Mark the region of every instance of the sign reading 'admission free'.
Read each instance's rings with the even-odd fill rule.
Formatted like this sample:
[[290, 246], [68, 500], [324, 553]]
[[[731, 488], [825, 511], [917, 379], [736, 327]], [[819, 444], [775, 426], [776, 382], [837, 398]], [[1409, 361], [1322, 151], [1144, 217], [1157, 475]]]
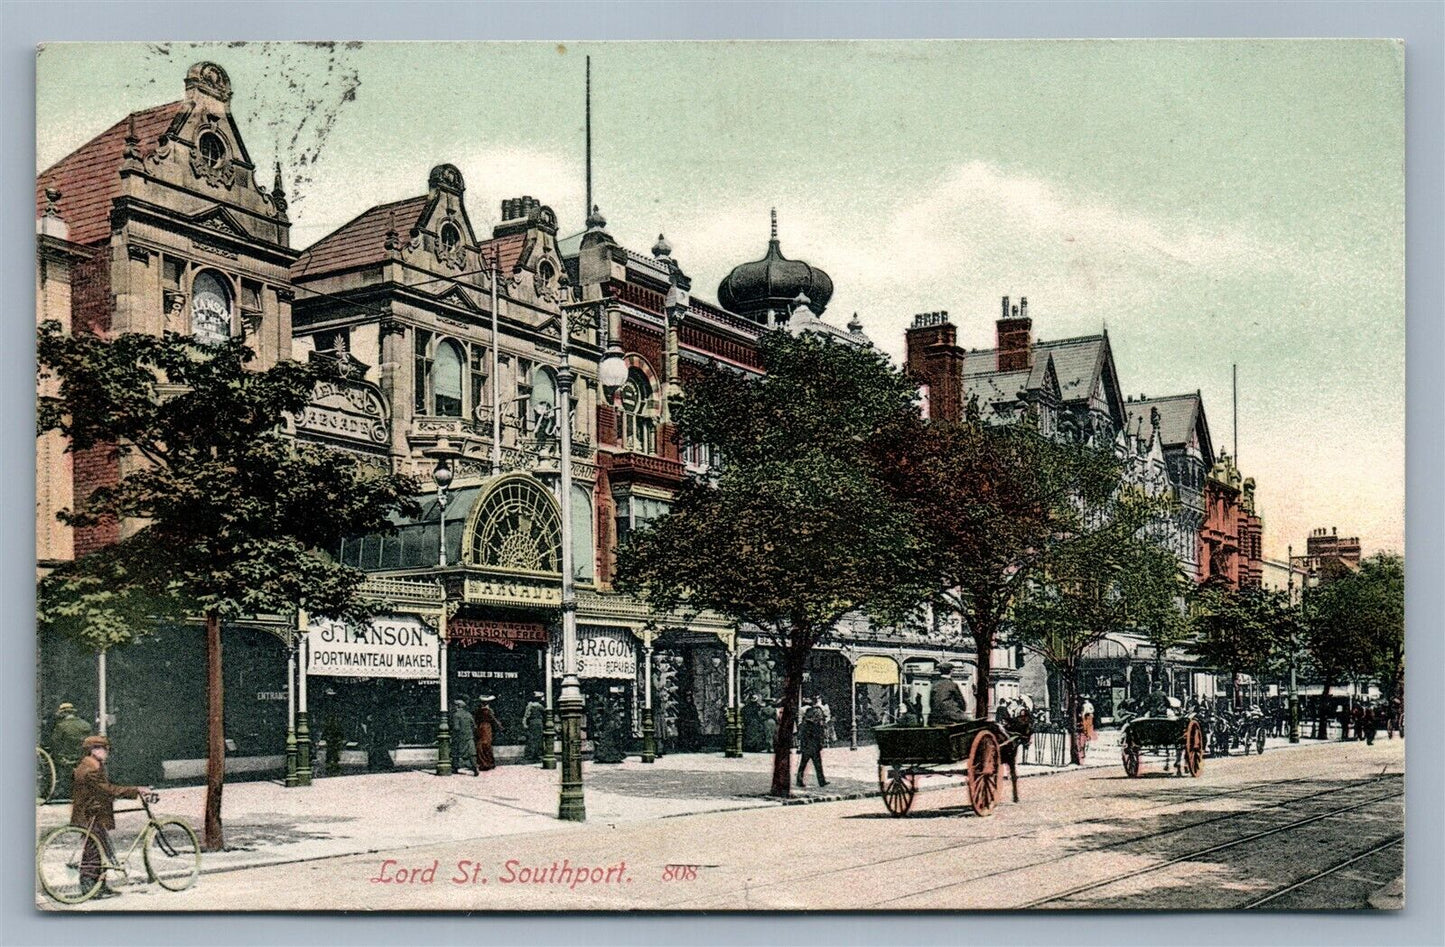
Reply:
[[415, 618], [375, 618], [361, 626], [351, 626], [338, 622], [312, 621], [306, 670], [309, 675], [419, 679], [439, 679], [438, 640], [435, 631]]

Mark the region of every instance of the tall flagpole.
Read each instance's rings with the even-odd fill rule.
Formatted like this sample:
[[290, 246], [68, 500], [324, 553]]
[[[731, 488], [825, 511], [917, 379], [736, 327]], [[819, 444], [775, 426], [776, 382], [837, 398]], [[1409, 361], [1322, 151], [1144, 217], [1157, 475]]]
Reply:
[[586, 65], [585, 94], [585, 176], [586, 204], [583, 217], [584, 221], [592, 214], [593, 202], [592, 184], [591, 109], [590, 55], [585, 58]]
[[1234, 463], [1237, 470], [1239, 468], [1238, 445], [1238, 397], [1237, 374], [1237, 363], [1233, 363], [1232, 368], [1232, 381], [1233, 415], [1232, 425], [1233, 431], [1233, 443]]

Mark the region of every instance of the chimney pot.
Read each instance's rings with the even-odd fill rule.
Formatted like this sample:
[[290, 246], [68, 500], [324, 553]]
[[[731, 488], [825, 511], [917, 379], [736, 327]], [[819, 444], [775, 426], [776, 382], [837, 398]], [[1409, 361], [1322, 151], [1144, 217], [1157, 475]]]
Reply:
[[1020, 302], [1019, 313], [1021, 317], [1027, 317], [1027, 301], [1026, 297], [1020, 296]]
[[1010, 297], [1006, 295], [1002, 297], [1002, 305], [1001, 318], [1008, 318], [1010, 311]]

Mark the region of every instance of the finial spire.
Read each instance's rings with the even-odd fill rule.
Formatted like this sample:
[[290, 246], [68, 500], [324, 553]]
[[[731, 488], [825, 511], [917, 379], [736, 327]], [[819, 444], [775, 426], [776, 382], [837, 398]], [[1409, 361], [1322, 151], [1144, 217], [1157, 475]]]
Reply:
[[778, 241], [777, 214], [776, 207], [772, 207], [770, 211], [771, 224], [770, 229], [770, 240], [774, 242]]
[[277, 208], [278, 212], [284, 215], [288, 206], [280, 162], [276, 160], [274, 167], [275, 171], [272, 191], [270, 195], [273, 205]]

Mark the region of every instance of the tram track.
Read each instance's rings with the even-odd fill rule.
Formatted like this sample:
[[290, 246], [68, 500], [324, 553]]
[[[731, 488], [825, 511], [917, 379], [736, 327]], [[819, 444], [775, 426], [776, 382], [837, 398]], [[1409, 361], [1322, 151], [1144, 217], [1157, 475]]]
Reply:
[[[1055, 902], [1073, 898], [1080, 894], [1108, 887], [1130, 879], [1159, 871], [1180, 863], [1190, 861], [1244, 844], [1273, 836], [1327, 819], [1349, 813], [1403, 796], [1405, 791], [1401, 790], [1383, 796], [1309, 816], [1295, 821], [1255, 832], [1239, 838], [1173, 857], [1159, 863], [1119, 874], [1020, 905], [1021, 909], [1035, 909]], [[1338, 865], [1314, 877], [1322, 877], [1344, 867], [1356, 858]], [[1270, 897], [1278, 897], [1297, 886], [1283, 890]]]
[[[1089, 852], [1094, 852], [1134, 845], [1154, 839], [1189, 831], [1220, 822], [1316, 799], [1340, 792], [1373, 785], [1390, 774], [1383, 773], [1369, 779], [1312, 793], [1302, 794], [1250, 809], [1246, 812], [1234, 811], [1162, 830], [1123, 838], [1099, 845]], [[976, 875], [880, 901], [879, 905], [913, 898], [920, 894], [931, 893], [962, 885], [968, 885], [1035, 868], [1060, 861], [1060, 857], [1051, 857]], [[1038, 835], [1035, 831], [982, 839], [977, 842], [1004, 842]], [[1076, 822], [1057, 822], [1052, 824], [1058, 826], [1071, 826], [1113, 820], [1101, 818]], [[960, 846], [949, 846], [944, 848], [929, 850], [928, 855]], [[1402, 791], [1392, 795], [1404, 795]]]
[[1331, 875], [1373, 855], [1403, 843], [1405, 835], [1399, 834], [1358, 854], [1352, 856], [1306, 878], [1283, 888], [1269, 895], [1241, 906], [1239, 910], [1251, 910], [1258, 909], [1269, 903]]
[[[814, 870], [801, 877], [815, 878], [877, 868], [982, 845], [1033, 838], [1050, 829], [1117, 822], [1118, 816], [1100, 816], [1082, 820], [1061, 819], [1042, 824], [1033, 824], [1027, 830], [1003, 835], [950, 840], [945, 844], [856, 864], [841, 866], [821, 872]], [[1196, 792], [1130, 812], [1131, 818], [1154, 811], [1195, 802], [1218, 800], [1248, 793], [1257, 798], [1261, 787], [1255, 784], [1242, 786], [1237, 789], [1204, 793]], [[1254, 813], [1275, 809], [1353, 789], [1370, 786], [1394, 774], [1382, 773], [1371, 778], [1310, 793], [1296, 794], [1252, 808], [1247, 812]], [[1096, 851], [1136, 844], [1151, 839], [1187, 831], [1241, 816], [1241, 811], [1231, 811], [1156, 832], [1137, 835], [1103, 844]], [[876, 906], [912, 898], [921, 893], [942, 890], [1044, 865], [1059, 859], [1050, 858], [979, 875], [877, 902]], [[1318, 780], [1316, 775], [1273, 781], [1268, 788]], [[721, 895], [742, 894], [749, 890], [749, 886], [740, 886], [727, 892], [709, 892], [708, 899]], [[665, 910], [677, 909], [696, 899], [687, 898], [661, 907]], [[777, 884], [787, 884], [794, 879], [781, 879]]]

